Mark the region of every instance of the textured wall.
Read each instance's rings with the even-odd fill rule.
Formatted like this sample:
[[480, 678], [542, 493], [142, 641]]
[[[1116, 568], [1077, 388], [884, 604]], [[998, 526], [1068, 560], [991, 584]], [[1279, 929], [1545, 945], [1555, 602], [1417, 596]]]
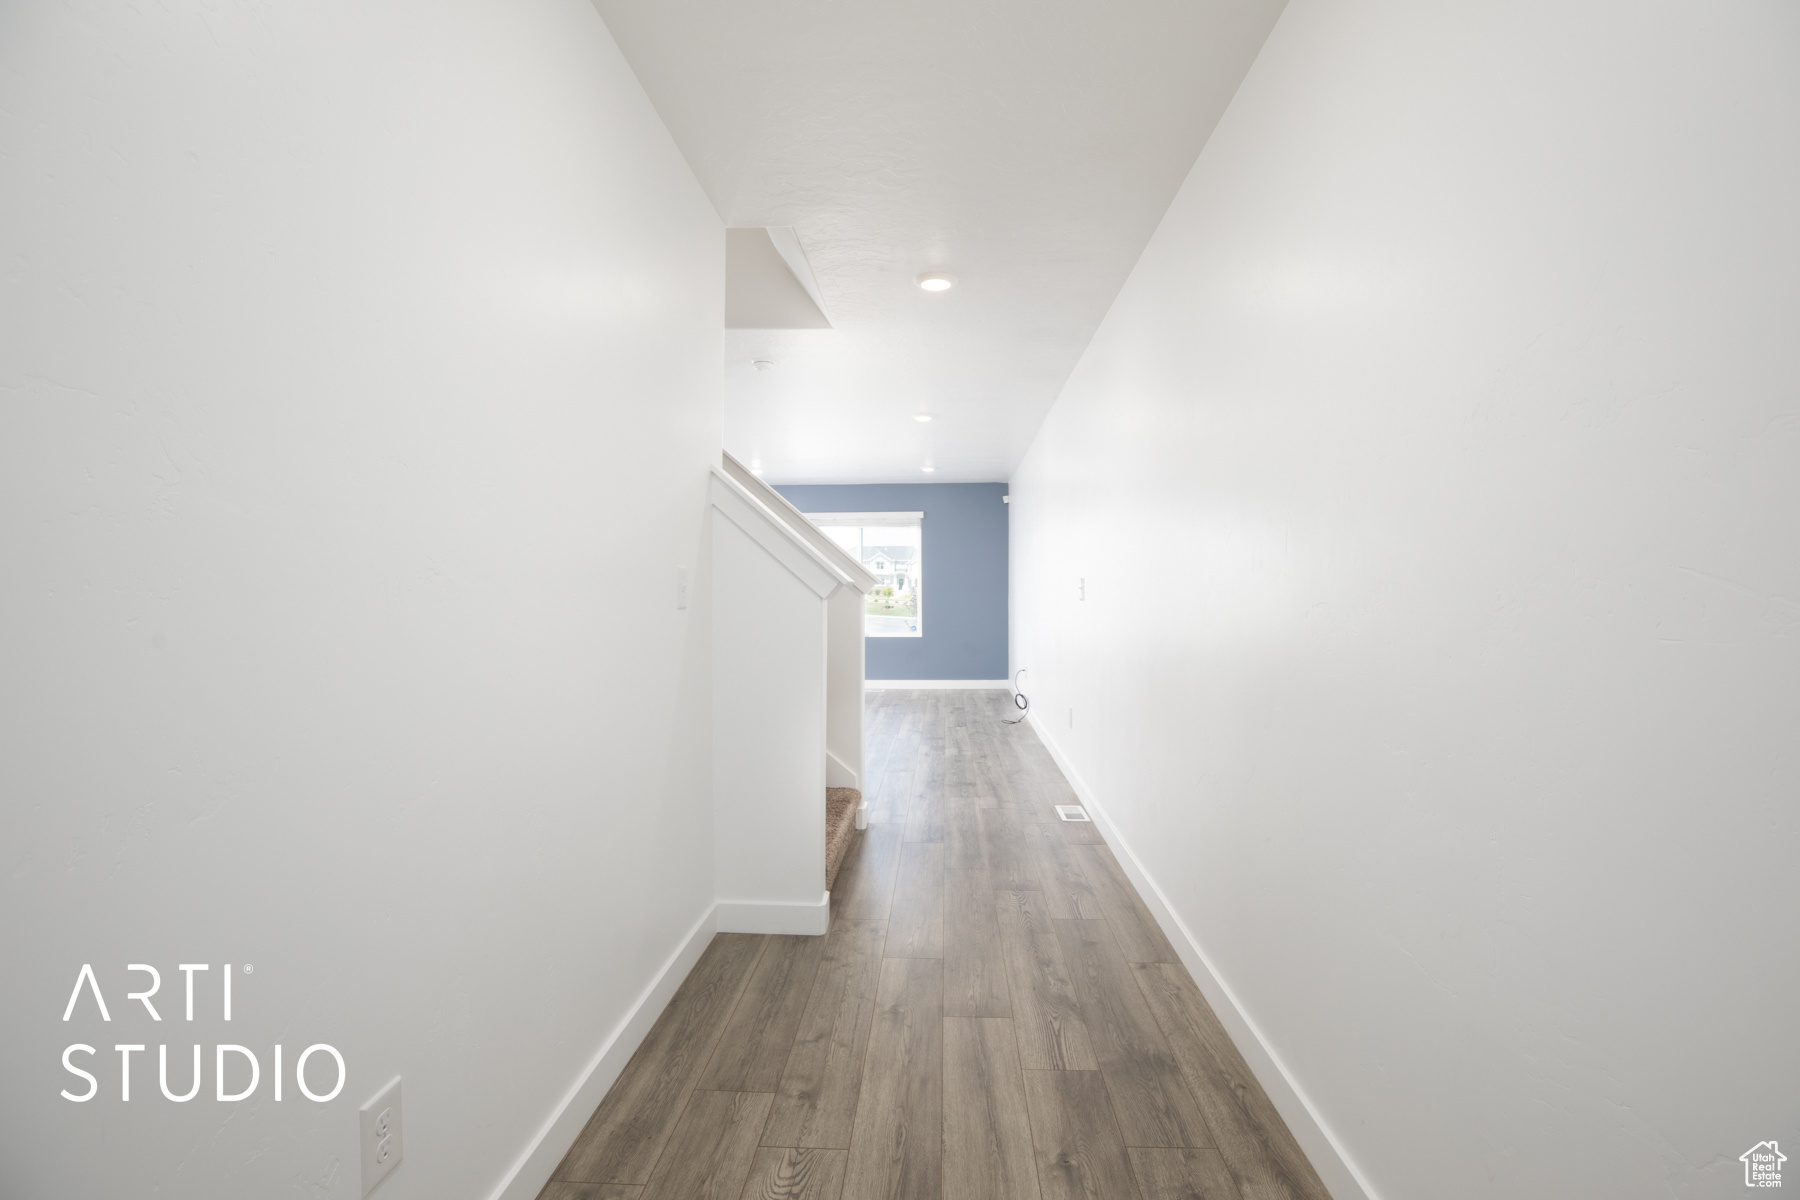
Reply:
[[1007, 624], [1008, 518], [1004, 484], [781, 485], [776, 490], [805, 512], [925, 511], [923, 542], [925, 604], [920, 638], [875, 637], [866, 639], [866, 673], [868, 679], [1001, 679], [1007, 676]]
[[[704, 496], [720, 433], [722, 226], [587, 0], [61, 3], [15, 0], [0, 7], [0, 747], [0, 1194], [9, 1197], [359, 1197], [357, 1107], [395, 1073], [405, 1077], [406, 1156], [381, 1199], [483, 1197], [518, 1157], [641, 991], [711, 903]], [[346, 1090], [327, 1105], [301, 1099], [291, 1074], [297, 1051], [315, 1041], [338, 1046], [350, 1067]], [[213, 1044], [255, 1049], [264, 1078], [251, 1100], [214, 1100]], [[180, 1093], [196, 1042], [208, 1048], [201, 1096], [178, 1105], [159, 1094], [155, 1047], [168, 1043]], [[61, 1048], [96, 1044], [97, 1099], [69, 1103]], [[60, 1016], [82, 962], [99, 972], [112, 1021], [85, 1002], [66, 1025]], [[148, 982], [129, 962], [161, 969], [160, 1024], [123, 994]], [[183, 1019], [181, 963], [203, 963], [192, 1024]], [[672, 604], [678, 564], [702, 569], [689, 611]], [[130, 1102], [120, 1101], [119, 1044], [137, 1044]], [[286, 1095], [273, 1102], [272, 1045], [287, 1046]], [[232, 1022], [221, 1020], [223, 963], [236, 966]]]
[[1800, 9], [1789, 3], [1324, 3], [1294, 0], [1013, 479], [1013, 643], [1038, 715], [1329, 1125], [1386, 1200], [1547, 1197], [1617, 1200], [1743, 1195], [1741, 1154], [1763, 1138], [1800, 1139], [1800, 886], [1794, 832], [1800, 777], [1800, 251]]

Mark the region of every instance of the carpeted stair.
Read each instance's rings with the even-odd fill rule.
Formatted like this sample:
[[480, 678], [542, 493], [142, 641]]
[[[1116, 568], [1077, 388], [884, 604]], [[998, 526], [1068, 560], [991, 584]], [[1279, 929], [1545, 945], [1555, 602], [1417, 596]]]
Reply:
[[855, 816], [861, 797], [860, 790], [852, 788], [827, 788], [826, 867], [826, 887], [830, 890], [855, 833]]

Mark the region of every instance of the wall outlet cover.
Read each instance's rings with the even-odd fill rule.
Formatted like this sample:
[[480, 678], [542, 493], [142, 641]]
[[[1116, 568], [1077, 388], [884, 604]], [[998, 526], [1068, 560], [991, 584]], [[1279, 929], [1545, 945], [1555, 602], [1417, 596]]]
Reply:
[[401, 1078], [397, 1076], [360, 1108], [362, 1196], [367, 1197], [403, 1158], [403, 1131], [401, 1105]]

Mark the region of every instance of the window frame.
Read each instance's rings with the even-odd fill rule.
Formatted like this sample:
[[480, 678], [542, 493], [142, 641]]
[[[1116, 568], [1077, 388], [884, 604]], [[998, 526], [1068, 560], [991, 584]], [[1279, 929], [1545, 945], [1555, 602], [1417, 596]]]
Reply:
[[865, 609], [864, 638], [922, 638], [924, 621], [923, 604], [923, 524], [926, 514], [921, 511], [884, 511], [880, 512], [859, 512], [803, 513], [809, 522], [821, 530], [832, 528], [859, 528], [857, 560], [861, 563], [861, 549], [868, 539], [861, 531], [885, 528], [918, 529], [918, 556], [914, 569], [916, 582], [914, 592], [916, 612], [912, 622], [918, 627], [913, 631], [894, 633], [872, 633], [867, 626], [868, 614]]

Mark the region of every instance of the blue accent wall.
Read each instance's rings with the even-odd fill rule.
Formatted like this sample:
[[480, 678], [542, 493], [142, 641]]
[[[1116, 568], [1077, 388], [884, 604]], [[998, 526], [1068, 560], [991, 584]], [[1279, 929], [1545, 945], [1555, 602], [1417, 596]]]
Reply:
[[1008, 507], [1002, 500], [1008, 489], [1005, 483], [810, 485], [776, 486], [777, 491], [804, 512], [922, 511], [922, 567], [924, 602], [921, 636], [866, 638], [866, 672], [868, 679], [1005, 679], [1008, 673]]

